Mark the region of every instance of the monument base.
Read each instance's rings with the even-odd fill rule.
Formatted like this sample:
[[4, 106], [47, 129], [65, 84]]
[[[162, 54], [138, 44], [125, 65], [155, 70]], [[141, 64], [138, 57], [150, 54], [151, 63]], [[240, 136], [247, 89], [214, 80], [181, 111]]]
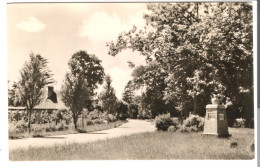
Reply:
[[206, 113], [204, 127], [204, 132], [201, 134], [206, 135], [212, 135], [223, 136], [227, 136], [229, 135], [228, 130], [227, 120], [225, 106], [223, 105], [212, 105], [212, 104], [206, 106]]

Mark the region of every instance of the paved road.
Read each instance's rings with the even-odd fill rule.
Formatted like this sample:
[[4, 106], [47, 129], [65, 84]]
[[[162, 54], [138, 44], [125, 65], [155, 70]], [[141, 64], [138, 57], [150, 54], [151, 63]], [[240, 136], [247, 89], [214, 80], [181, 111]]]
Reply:
[[130, 135], [138, 133], [148, 132], [152, 132], [155, 131], [155, 127], [152, 123], [142, 120], [128, 120], [130, 121], [116, 128], [88, 133], [73, 134], [65, 135], [53, 136], [49, 136], [41, 138], [29, 138], [13, 140], [9, 140], [9, 151], [12, 150], [19, 148], [28, 148], [29, 146], [34, 147], [46, 147], [51, 146], [57, 144], [61, 144], [76, 143], [74, 142], [80, 143], [93, 142], [93, 141], [109, 139], [110, 138], [114, 138], [122, 136]]

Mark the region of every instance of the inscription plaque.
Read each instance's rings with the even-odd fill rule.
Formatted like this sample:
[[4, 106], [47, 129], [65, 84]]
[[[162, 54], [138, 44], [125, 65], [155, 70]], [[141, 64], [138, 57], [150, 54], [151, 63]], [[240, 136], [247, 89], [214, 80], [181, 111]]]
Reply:
[[219, 114], [219, 120], [224, 120], [224, 114]]
[[208, 113], [208, 120], [215, 120], [216, 119], [215, 114], [216, 113]]

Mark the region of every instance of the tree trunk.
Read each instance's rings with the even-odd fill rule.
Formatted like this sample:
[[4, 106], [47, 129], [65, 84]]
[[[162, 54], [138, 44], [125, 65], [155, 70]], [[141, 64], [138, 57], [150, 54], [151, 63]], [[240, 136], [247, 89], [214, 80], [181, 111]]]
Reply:
[[82, 116], [81, 114], [82, 120], [81, 118], [82, 122], [82, 129], [84, 129], [84, 115], [82, 110]]
[[28, 118], [28, 125], [29, 135], [31, 132], [31, 115], [32, 109], [29, 109]]
[[74, 126], [77, 131], [77, 122], [74, 118]]
[[75, 129], [78, 129], [77, 124], [78, 117], [77, 119], [78, 116], [75, 114], [73, 114], [73, 120]]

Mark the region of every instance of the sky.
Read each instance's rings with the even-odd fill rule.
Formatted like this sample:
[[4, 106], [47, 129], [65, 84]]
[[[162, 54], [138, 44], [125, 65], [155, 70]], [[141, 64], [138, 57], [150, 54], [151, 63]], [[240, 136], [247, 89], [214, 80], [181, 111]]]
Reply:
[[[141, 28], [146, 24], [142, 14], [147, 12], [146, 4], [142, 3], [27, 3], [25, 4], [7, 4], [7, 56], [8, 80], [12, 82], [17, 81], [20, 76], [19, 72], [22, 68], [25, 62], [28, 61], [30, 53], [39, 54], [48, 59], [49, 63], [49, 67], [54, 75], [56, 82], [54, 86], [55, 90], [59, 90], [64, 80], [65, 73], [69, 71], [68, 66], [68, 61], [74, 53], [80, 50], [84, 50], [91, 54], [95, 54], [101, 61], [106, 74], [110, 75], [112, 79], [112, 85], [116, 91], [116, 95], [120, 100], [124, 88], [126, 84], [131, 78], [132, 69], [128, 67], [127, 61], [131, 61], [138, 65], [145, 64], [145, 58], [138, 53], [130, 50], [125, 50], [115, 57], [108, 55], [108, 48], [105, 43], [117, 39], [119, 33], [130, 30], [134, 25]], [[103, 86], [99, 86], [98, 92], [102, 91]]]

